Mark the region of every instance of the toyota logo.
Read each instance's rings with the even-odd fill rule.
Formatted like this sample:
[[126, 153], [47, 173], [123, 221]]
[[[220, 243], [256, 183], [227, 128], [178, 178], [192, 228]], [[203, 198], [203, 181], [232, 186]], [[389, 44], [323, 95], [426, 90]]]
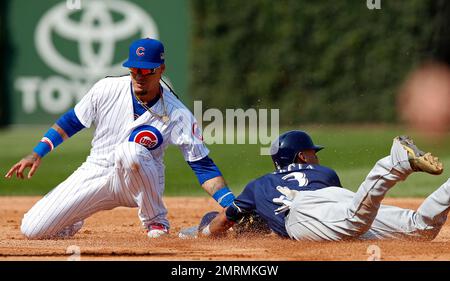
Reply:
[[[141, 38], [146, 37], [158, 38], [159, 36], [154, 20], [139, 7], [134, 4], [120, 0], [101, 1], [97, 0], [83, 1], [83, 9], [79, 10], [67, 9], [65, 2], [59, 4], [50, 9], [42, 18], [38, 24], [35, 33], [35, 43], [39, 54], [47, 65], [57, 72], [77, 79], [91, 79], [109, 74], [118, 74], [123, 72], [122, 62], [126, 59], [128, 52], [124, 53], [121, 61], [114, 61], [116, 44], [122, 41], [130, 41], [137, 33]], [[56, 48], [52, 39], [54, 35], [76, 44], [78, 49], [78, 54], [63, 54]], [[114, 20], [113, 13], [121, 15], [119, 21]], [[80, 13], [79, 17], [71, 17], [75, 13]], [[78, 56], [78, 61], [68, 58]]]

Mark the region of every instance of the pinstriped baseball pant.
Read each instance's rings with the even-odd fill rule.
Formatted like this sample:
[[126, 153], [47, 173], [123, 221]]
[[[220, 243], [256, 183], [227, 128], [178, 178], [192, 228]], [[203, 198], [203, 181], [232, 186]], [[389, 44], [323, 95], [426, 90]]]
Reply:
[[139, 207], [138, 215], [143, 227], [147, 228], [149, 224], [157, 222], [169, 226], [167, 218], [167, 210], [162, 199], [164, 188], [164, 165], [154, 161], [147, 149], [140, 145], [130, 142], [119, 144], [114, 153], [114, 164], [109, 167], [101, 166], [86, 162], [70, 176], [34, 205], [24, 216], [21, 226], [22, 233], [29, 239], [43, 239], [56, 238], [73, 235], [80, 227], [84, 219], [99, 211], [112, 209], [119, 206], [130, 207]]

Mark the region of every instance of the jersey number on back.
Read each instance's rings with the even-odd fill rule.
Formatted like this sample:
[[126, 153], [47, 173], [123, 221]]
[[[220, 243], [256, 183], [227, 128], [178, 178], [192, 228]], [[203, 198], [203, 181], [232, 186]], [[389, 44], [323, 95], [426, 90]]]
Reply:
[[282, 177], [283, 180], [290, 181], [297, 181], [299, 187], [303, 187], [308, 185], [308, 180], [305, 174], [301, 172], [292, 172]]

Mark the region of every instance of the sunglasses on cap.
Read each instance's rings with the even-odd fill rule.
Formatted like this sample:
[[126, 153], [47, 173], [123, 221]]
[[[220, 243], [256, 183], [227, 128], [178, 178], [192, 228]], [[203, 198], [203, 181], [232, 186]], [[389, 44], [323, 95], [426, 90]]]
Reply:
[[141, 75], [152, 75], [156, 73], [156, 71], [159, 67], [151, 69], [137, 68], [129, 68], [131, 73], [134, 75], [137, 75], [140, 71]]

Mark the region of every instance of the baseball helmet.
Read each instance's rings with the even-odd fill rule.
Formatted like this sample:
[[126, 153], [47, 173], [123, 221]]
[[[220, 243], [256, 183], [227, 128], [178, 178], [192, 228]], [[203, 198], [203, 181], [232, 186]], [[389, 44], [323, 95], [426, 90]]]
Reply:
[[295, 162], [297, 154], [302, 151], [309, 149], [313, 149], [317, 152], [323, 149], [325, 147], [318, 145], [314, 145], [314, 144], [311, 138], [306, 132], [297, 130], [292, 130], [294, 131], [289, 131], [282, 134], [272, 143], [271, 149], [271, 153], [272, 159], [276, 168], [280, 169], [290, 164]]

